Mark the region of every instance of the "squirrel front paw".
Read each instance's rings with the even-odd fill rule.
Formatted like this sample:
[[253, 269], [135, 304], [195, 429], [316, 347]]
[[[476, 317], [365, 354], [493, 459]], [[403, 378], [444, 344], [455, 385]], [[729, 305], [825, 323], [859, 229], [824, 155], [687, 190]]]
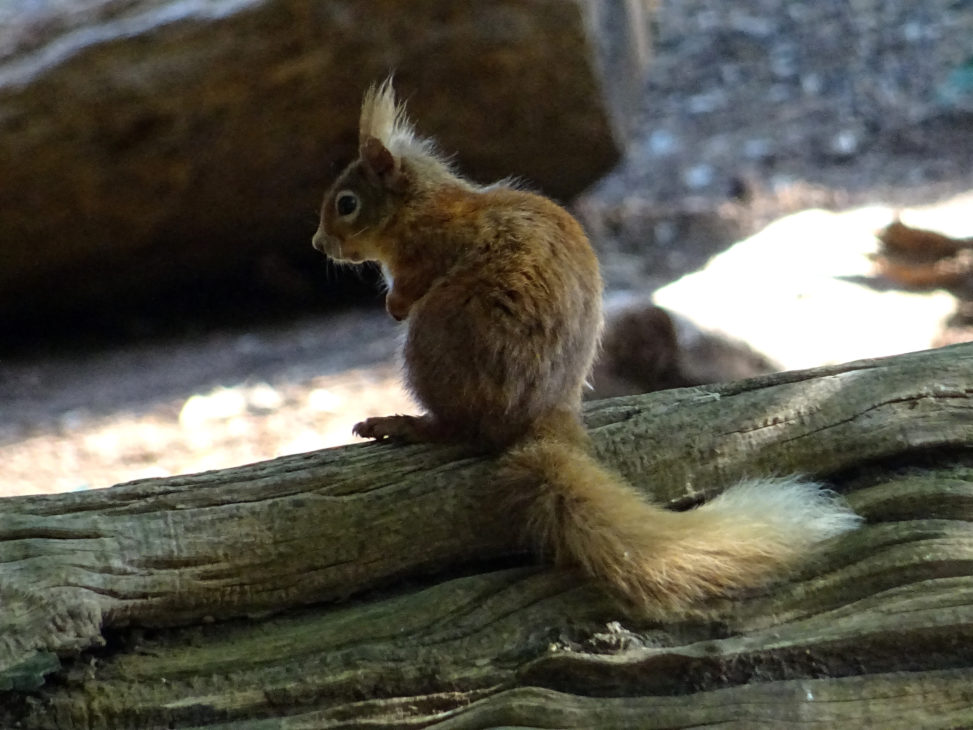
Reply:
[[404, 441], [410, 443], [416, 443], [430, 440], [429, 418], [404, 415], [393, 415], [382, 417], [372, 417], [356, 424], [352, 429], [354, 434], [360, 437], [379, 440], [387, 438]]

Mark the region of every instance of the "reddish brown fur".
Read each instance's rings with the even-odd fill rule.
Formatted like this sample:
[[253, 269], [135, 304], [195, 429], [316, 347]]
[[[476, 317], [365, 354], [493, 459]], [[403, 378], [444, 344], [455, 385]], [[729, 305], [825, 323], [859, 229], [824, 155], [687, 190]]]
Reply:
[[[314, 245], [339, 261], [379, 260], [391, 282], [386, 304], [391, 315], [409, 322], [404, 354], [409, 387], [427, 411], [426, 415], [370, 418], [354, 427], [359, 436], [417, 441], [465, 441], [502, 453], [502, 487], [522, 496], [527, 530], [559, 563], [579, 565], [586, 573], [605, 582], [642, 614], [685, 609], [701, 598], [766, 581], [828, 531], [778, 526], [774, 515], [739, 518], [740, 504], [759, 503], [762, 493], [729, 502], [729, 518], [715, 507], [677, 514], [644, 502], [631, 487], [590, 458], [580, 416], [582, 387], [592, 365], [601, 326], [601, 280], [596, 258], [580, 225], [564, 210], [544, 197], [503, 186], [478, 188], [459, 177], [432, 153], [430, 143], [415, 138], [387, 85], [369, 92], [363, 109], [361, 154], [326, 195]], [[787, 485], [798, 508], [813, 507], [812, 489]], [[351, 194], [358, 203], [355, 213], [340, 215], [339, 198]], [[825, 521], [845, 512], [820, 507]]]

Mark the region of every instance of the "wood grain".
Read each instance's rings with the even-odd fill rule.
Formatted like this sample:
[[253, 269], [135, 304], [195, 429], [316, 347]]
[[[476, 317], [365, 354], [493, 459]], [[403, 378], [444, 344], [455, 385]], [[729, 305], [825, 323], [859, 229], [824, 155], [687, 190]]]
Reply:
[[655, 498], [682, 507], [746, 475], [799, 471], [827, 478], [868, 521], [782, 583], [765, 592], [712, 604], [706, 616], [644, 626], [624, 618], [597, 586], [536, 563], [518, 547], [517, 522], [491, 494], [491, 462], [453, 449], [362, 444], [197, 475], [138, 482], [85, 493], [0, 500], [0, 691], [0, 726], [35, 728], [214, 727], [480, 727], [504, 724], [543, 727], [797, 726], [940, 727], [973, 723], [973, 344], [934, 351], [591, 404], [588, 420], [600, 455]]

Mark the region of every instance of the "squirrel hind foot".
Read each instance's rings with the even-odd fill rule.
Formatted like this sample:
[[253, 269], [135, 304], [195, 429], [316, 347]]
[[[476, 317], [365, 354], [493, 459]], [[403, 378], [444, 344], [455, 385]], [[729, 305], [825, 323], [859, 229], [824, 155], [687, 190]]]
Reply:
[[420, 443], [441, 440], [439, 431], [434, 420], [429, 416], [392, 415], [380, 417], [372, 417], [356, 424], [352, 430], [355, 435], [364, 438], [379, 440], [388, 439], [412, 443]]

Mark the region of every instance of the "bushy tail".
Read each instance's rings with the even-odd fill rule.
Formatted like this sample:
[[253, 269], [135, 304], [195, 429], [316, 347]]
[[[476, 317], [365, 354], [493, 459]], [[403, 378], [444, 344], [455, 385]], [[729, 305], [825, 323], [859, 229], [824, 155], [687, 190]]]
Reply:
[[580, 445], [540, 439], [511, 449], [505, 457], [505, 473], [520, 498], [527, 504], [527, 532], [560, 564], [576, 564], [591, 577], [604, 582], [640, 614], [656, 616], [687, 611], [703, 599], [766, 583], [806, 557], [817, 543], [857, 527], [861, 518], [837, 502], [820, 486], [793, 477], [742, 482], [708, 503], [687, 512], [675, 512], [646, 502], [631, 486], [596, 462]]

